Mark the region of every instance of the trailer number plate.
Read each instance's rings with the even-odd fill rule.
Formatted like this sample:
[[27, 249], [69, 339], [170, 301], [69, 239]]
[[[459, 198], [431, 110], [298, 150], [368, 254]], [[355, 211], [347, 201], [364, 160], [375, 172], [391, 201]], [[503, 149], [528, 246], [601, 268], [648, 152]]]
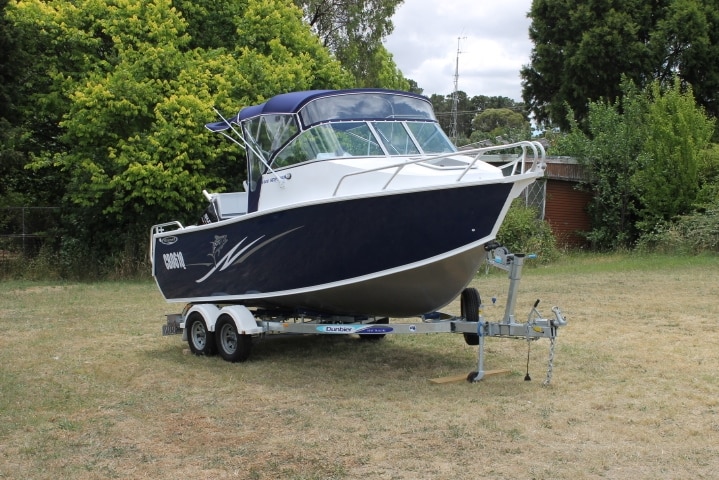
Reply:
[[165, 336], [179, 334], [183, 331], [177, 326], [178, 325], [173, 324], [167, 324], [162, 326], [162, 335]]

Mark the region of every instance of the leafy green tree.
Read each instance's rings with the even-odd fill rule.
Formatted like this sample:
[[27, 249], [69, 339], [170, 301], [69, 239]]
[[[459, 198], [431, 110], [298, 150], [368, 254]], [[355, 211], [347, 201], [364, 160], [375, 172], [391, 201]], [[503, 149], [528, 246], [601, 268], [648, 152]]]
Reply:
[[[506, 97], [497, 96], [491, 97], [481, 95], [469, 98], [465, 92], [458, 90], [457, 120], [458, 144], [462, 145], [500, 136], [509, 136], [511, 141], [529, 138], [529, 124], [524, 111], [524, 105]], [[453, 94], [446, 95], [432, 94], [429, 98], [442, 129], [449, 135], [452, 117]], [[495, 112], [504, 108], [506, 118], [494, 127], [487, 129], [487, 125], [482, 123], [476, 124], [475, 119], [485, 111], [496, 111], [481, 118], [495, 118], [502, 115]], [[498, 127], [500, 128], [492, 136], [489, 132]]]
[[50, 168], [29, 171], [24, 167], [34, 156], [41, 155], [48, 149], [58, 148], [59, 124], [63, 112], [69, 104], [61, 86], [72, 82], [82, 70], [82, 65], [89, 63], [84, 59], [101, 55], [102, 51], [91, 46], [81, 45], [80, 32], [65, 25], [42, 24], [38, 29], [35, 21], [47, 13], [62, 7], [58, 4], [3, 2], [0, 57], [2, 81], [2, 93], [0, 120], [0, 160], [3, 180], [0, 192], [1, 202], [10, 205], [59, 205], [67, 179], [63, 172]]
[[638, 234], [635, 224], [637, 220], [640, 200], [634, 188], [633, 177], [638, 167], [638, 160], [643, 151], [645, 136], [643, 132], [646, 104], [642, 95], [629, 81], [623, 84], [624, 94], [621, 99], [613, 102], [593, 102], [589, 104], [588, 125], [588, 135], [578, 128], [570, 113], [568, 121], [573, 127], [568, 135], [559, 136], [549, 150], [553, 155], [569, 155], [577, 157], [587, 168], [589, 181], [584, 187], [595, 193], [589, 207], [592, 229], [588, 237], [594, 248], [602, 250], [629, 247], [636, 239]]
[[696, 104], [691, 88], [683, 89], [677, 78], [673, 86], [663, 91], [657, 81], [648, 88], [648, 107], [644, 124], [645, 140], [643, 151], [639, 161], [638, 169], [633, 178], [633, 184], [641, 199], [640, 218], [640, 231], [649, 232], [658, 224], [669, 221], [677, 215], [689, 213], [696, 200], [699, 184], [698, 168], [701, 154], [708, 144], [713, 130], [713, 123]]
[[710, 145], [702, 153], [699, 164], [699, 189], [696, 202], [698, 209], [702, 209], [707, 204], [716, 203], [719, 208], [719, 144], [714, 143]]
[[[458, 144], [466, 143], [472, 131], [472, 119], [477, 109], [472, 105], [471, 100], [465, 92], [461, 90], [457, 92], [457, 122]], [[451, 130], [453, 101], [453, 94], [445, 95], [432, 94], [430, 100], [440, 125], [446, 134], [450, 135]]]
[[538, 123], [559, 125], [563, 130], [571, 126], [566, 116], [570, 111], [581, 126], [585, 126], [590, 101], [613, 101], [621, 95], [622, 75], [643, 89], [655, 79], [665, 83], [678, 75], [682, 81], [693, 84], [697, 101], [713, 116], [719, 114], [719, 65], [715, 60], [719, 54], [719, 3], [715, 0], [659, 0], [651, 2], [640, 0], [592, 0], [585, 2], [567, 2], [563, 0], [534, 0], [529, 14], [531, 18], [530, 37], [534, 44], [529, 63], [522, 68], [523, 98]]
[[590, 210], [593, 228], [589, 238], [597, 248], [606, 249], [632, 246], [641, 235], [646, 235], [678, 215], [689, 213], [696, 201], [700, 183], [698, 168], [700, 159], [704, 158], [713, 124], [694, 100], [691, 89], [683, 90], [678, 79], [671, 87], [663, 89], [657, 80], [641, 91], [625, 79], [622, 98], [614, 102], [593, 102], [589, 104], [588, 135], [575, 126], [569, 135], [560, 136], [550, 151], [554, 154], [576, 156], [587, 166], [590, 179], [588, 186], [595, 194]]
[[409, 85], [408, 86], [407, 91], [408, 91], [419, 94], [423, 94], [423, 89], [419, 87], [416, 81], [411, 79], [406, 79]]
[[719, 66], [716, 61], [719, 56], [719, 0], [672, 0], [664, 9], [655, 29], [651, 34], [650, 44], [656, 63], [654, 77], [660, 81], [662, 87], [669, 88], [677, 75], [683, 83], [691, 85], [695, 100], [710, 116], [719, 117]]
[[0, 206], [21, 205], [25, 203], [22, 193], [23, 188], [22, 183], [23, 178], [22, 171], [24, 163], [24, 155], [18, 149], [17, 143], [21, 141], [22, 131], [19, 127], [17, 120], [19, 116], [17, 105], [18, 100], [17, 91], [14, 87], [26, 67], [20, 63], [18, 58], [22, 53], [18, 46], [17, 40], [13, 34], [12, 26], [5, 16], [7, 0], [0, 0], [0, 179]]
[[173, 0], [172, 4], [179, 12], [186, 23], [186, 32], [190, 39], [188, 46], [189, 49], [199, 48], [208, 49], [224, 48], [230, 50], [234, 49], [236, 28], [236, 18], [241, 17], [248, 4], [248, 0], [219, 0], [207, 1], [185, 0]]
[[7, 6], [8, 0], [0, 0], [0, 118], [7, 119], [13, 115], [13, 104], [14, 102], [12, 85], [16, 83], [14, 76], [21, 72], [17, 70], [18, 65], [14, 65], [17, 61], [15, 57], [20, 53], [17, 42], [12, 33], [11, 26], [6, 17], [5, 12]]
[[478, 95], [470, 99], [470, 103], [477, 112], [482, 112], [491, 109], [509, 109], [516, 112], [524, 112], [523, 104], [517, 104], [515, 101], [508, 97], [498, 96], [492, 96]]
[[409, 80], [404, 77], [402, 73], [396, 65], [391, 54], [383, 45], [379, 45], [373, 53], [373, 56], [368, 59], [366, 68], [360, 79], [356, 77], [356, 83], [357, 87], [376, 87], [404, 91], [411, 91], [411, 85]]
[[299, 90], [349, 87], [353, 85], [352, 78], [319, 42], [302, 21], [301, 12], [295, 8], [290, 0], [251, 0], [243, 14], [236, 22], [236, 45], [232, 55], [237, 57], [239, 71], [234, 76], [237, 84], [232, 93], [236, 98], [238, 92], [252, 92], [256, 98], [252, 101], [263, 100], [278, 93]]
[[[322, 44], [329, 49], [346, 69], [351, 72], [358, 87], [380, 87], [393, 88], [397, 81], [396, 75], [401, 75], [382, 43], [383, 39], [393, 31], [393, 25], [391, 19], [402, 0], [294, 0], [302, 10], [304, 18], [321, 40]], [[391, 73], [392, 80], [389, 85], [381, 82], [387, 80], [386, 73], [387, 69], [396, 71]], [[405, 80], [400, 83], [401, 89], [408, 89], [409, 85]]]
[[[509, 141], [514, 141], [529, 138], [529, 123], [521, 113], [512, 110], [508, 108], [491, 108], [481, 112], [474, 117], [472, 121], [472, 128], [473, 130], [471, 138], [474, 141], [486, 139], [494, 139], [497, 137], [504, 137]], [[520, 136], [523, 138], [515, 138], [515, 136]]]
[[46, 114], [48, 131], [52, 131], [29, 163], [32, 172], [52, 171], [64, 178], [64, 202], [72, 208], [69, 237], [77, 239], [78, 251], [107, 257], [119, 254], [142, 258], [148, 226], [167, 219], [194, 220], [203, 187], [216, 190], [239, 188], [245, 168], [238, 149], [205, 131], [203, 124], [216, 118], [211, 107], [216, 104], [227, 114], [234, 114], [242, 106], [262, 101], [274, 94], [294, 90], [351, 86], [352, 80], [301, 20], [301, 12], [288, 0], [248, 0], [240, 14], [232, 18], [233, 47], [193, 48], [187, 21], [169, 0], [53, 1], [29, 0], [12, 5], [12, 21], [31, 41], [37, 64], [45, 68], [34, 97], [38, 112]]

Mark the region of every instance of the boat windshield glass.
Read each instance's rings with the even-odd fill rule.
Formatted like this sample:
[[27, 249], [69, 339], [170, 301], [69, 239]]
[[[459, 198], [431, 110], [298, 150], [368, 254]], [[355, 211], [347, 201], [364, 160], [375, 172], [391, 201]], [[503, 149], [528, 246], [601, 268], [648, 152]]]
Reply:
[[342, 122], [336, 123], [319, 125], [304, 132], [292, 141], [278, 154], [273, 163], [273, 168], [280, 168], [311, 160], [318, 160], [348, 156], [355, 156], [384, 155], [383, 151], [377, 142], [368, 125], [364, 122]]
[[454, 152], [457, 150], [436, 122], [407, 122], [407, 126], [419, 144], [421, 149], [425, 153], [437, 154]]
[[249, 163], [248, 180], [249, 191], [254, 191], [258, 181], [266, 170], [266, 166], [272, 153], [279, 148], [290, 138], [299, 131], [295, 116], [290, 114], [260, 115], [243, 122], [245, 137], [251, 144], [252, 148], [248, 150]]
[[385, 148], [390, 155], [415, 155], [420, 153], [404, 126], [403, 122], [374, 122], [373, 125], [381, 139]]
[[290, 114], [277, 114], [273, 115], [265, 115], [254, 117], [242, 123], [246, 131], [249, 135], [253, 143], [261, 150], [266, 153], [271, 152], [281, 147], [287, 140], [298, 132], [298, 128], [294, 116]]
[[335, 120], [359, 120], [402, 119], [435, 120], [431, 105], [428, 101], [395, 93], [346, 93], [340, 95], [321, 97], [310, 102], [300, 110], [300, 114], [303, 124], [307, 126], [326, 121]]
[[336, 122], [323, 124], [312, 127], [290, 141], [275, 157], [272, 164], [272, 168], [281, 168], [308, 161], [347, 157], [410, 155], [448, 153], [457, 151], [436, 122], [414, 122], [384, 121], [382, 122]]

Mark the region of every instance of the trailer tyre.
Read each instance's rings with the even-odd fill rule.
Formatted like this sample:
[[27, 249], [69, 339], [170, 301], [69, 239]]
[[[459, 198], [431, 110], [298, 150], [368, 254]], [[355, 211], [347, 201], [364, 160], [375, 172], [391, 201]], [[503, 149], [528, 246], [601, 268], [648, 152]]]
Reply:
[[252, 341], [252, 336], [238, 333], [234, 320], [228, 315], [224, 314], [219, 317], [216, 327], [216, 344], [218, 352], [223, 359], [230, 362], [243, 362], [248, 359], [251, 351]]
[[[467, 322], [479, 322], [479, 310], [481, 303], [480, 295], [477, 289], [473, 288], [467, 288], [462, 291], [460, 304], [461, 308], [461, 315]], [[464, 333], [464, 338], [467, 345], [475, 346], [479, 344], [479, 336], [475, 333]]]
[[209, 331], [205, 322], [201, 314], [194, 312], [188, 317], [186, 324], [188, 335], [187, 335], [189, 347], [192, 353], [196, 355], [210, 355], [214, 354], [215, 344], [213, 332]]

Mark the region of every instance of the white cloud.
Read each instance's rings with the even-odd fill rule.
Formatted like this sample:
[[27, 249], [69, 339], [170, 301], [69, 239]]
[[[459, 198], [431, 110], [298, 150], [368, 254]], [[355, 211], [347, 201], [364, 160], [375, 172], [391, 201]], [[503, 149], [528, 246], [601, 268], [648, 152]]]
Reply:
[[425, 0], [405, 0], [393, 17], [394, 31], [386, 40], [385, 45], [404, 76], [417, 82], [426, 95], [437, 94], [447, 95], [453, 91], [459, 38], [459, 89], [471, 96], [480, 95], [509, 97], [517, 101], [521, 100], [521, 82], [519, 73], [522, 66], [528, 64], [532, 45], [528, 37], [529, 20], [526, 15], [531, 7], [531, 0], [504, 0], [499, 3], [479, 0], [448, 0], [444, 2]]

